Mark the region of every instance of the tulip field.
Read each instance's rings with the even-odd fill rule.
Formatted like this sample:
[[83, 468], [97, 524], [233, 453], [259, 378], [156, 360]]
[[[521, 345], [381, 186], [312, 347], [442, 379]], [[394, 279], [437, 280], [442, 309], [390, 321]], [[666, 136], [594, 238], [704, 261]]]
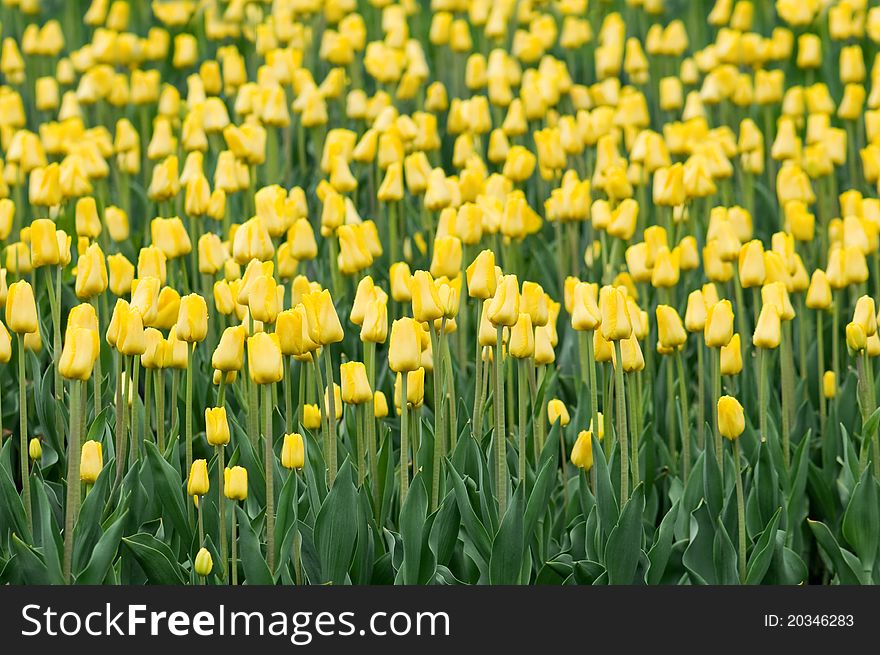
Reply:
[[1, 0], [0, 10], [0, 584], [320, 585], [461, 584], [577, 585], [880, 584], [880, 330], [880, 5], [855, 0]]

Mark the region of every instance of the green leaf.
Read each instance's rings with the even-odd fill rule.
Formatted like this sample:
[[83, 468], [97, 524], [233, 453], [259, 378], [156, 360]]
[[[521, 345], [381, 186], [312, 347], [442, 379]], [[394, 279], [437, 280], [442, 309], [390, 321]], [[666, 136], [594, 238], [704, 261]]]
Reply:
[[411, 585], [419, 582], [420, 559], [423, 547], [424, 531], [428, 500], [423, 477], [421, 472], [414, 477], [400, 515], [400, 533], [403, 543], [402, 583]]
[[680, 504], [675, 503], [661, 521], [654, 543], [648, 554], [650, 564], [645, 577], [645, 582], [650, 585], [660, 584], [672, 550], [673, 529]]
[[179, 564], [176, 561], [171, 549], [163, 542], [144, 532], [140, 532], [129, 537], [122, 538], [122, 543], [133, 555], [151, 583], [164, 585], [183, 584], [185, 580]]
[[611, 481], [609, 471], [601, 444], [594, 433], [593, 438], [593, 446], [594, 466], [596, 470], [597, 500], [598, 515], [600, 520], [600, 526], [604, 534], [608, 534], [617, 523], [619, 516], [619, 508], [613, 485]]
[[97, 585], [103, 582], [117, 551], [128, 512], [124, 511], [116, 520], [103, 534], [96, 546], [87, 567], [76, 577], [77, 584], [90, 585]]
[[314, 535], [315, 544], [321, 564], [323, 581], [335, 584], [345, 584], [352, 560], [358, 528], [355, 519], [358, 510], [355, 485], [352, 480], [352, 471], [350, 460], [346, 459], [336, 478], [333, 486], [320, 509], [315, 522]]
[[682, 562], [690, 573], [695, 583], [700, 584], [715, 584], [716, 578], [713, 555], [714, 533], [714, 525], [706, 504], [702, 501], [690, 516], [690, 536], [689, 543], [682, 556]]
[[762, 533], [756, 544], [748, 561], [747, 568], [746, 584], [753, 585], [758, 584], [762, 581], [768, 570], [772, 561], [774, 550], [774, 542], [777, 526], [781, 516], [782, 508], [778, 508]]
[[514, 494], [501, 523], [492, 545], [492, 551], [489, 570], [489, 582], [494, 585], [501, 584], [522, 584], [521, 575], [524, 547], [523, 518], [524, 509], [523, 489], [521, 484]]
[[848, 564], [845, 554], [848, 554], [855, 560], [851, 553], [840, 547], [834, 536], [825, 524], [819, 521], [808, 520], [807, 523], [821, 548], [826, 555], [832, 562], [841, 584], [853, 585], [862, 584], [858, 570]]
[[22, 577], [22, 583], [30, 585], [47, 585], [52, 583], [49, 572], [41, 555], [34, 549], [25, 543], [14, 533], [11, 540], [15, 554], [16, 566]]
[[237, 503], [235, 509], [238, 516], [240, 557], [245, 574], [247, 585], [272, 585], [274, 581], [261, 549], [261, 544], [247, 515]]
[[164, 459], [153, 442], [145, 440], [144, 444], [154, 482], [154, 490], [160, 505], [163, 517], [167, 517], [171, 524], [187, 544], [192, 541], [192, 534], [186, 514], [184, 503], [183, 483], [177, 470]]
[[853, 492], [843, 520], [842, 530], [844, 538], [851, 545], [862, 564], [864, 571], [870, 573], [873, 569], [877, 557], [878, 541], [880, 541], [880, 508], [878, 508], [878, 493], [877, 484], [869, 468], [866, 468]]
[[539, 519], [549, 510], [551, 495], [556, 483], [557, 466], [551, 461], [547, 461], [543, 466], [538, 474], [526, 505], [524, 524], [524, 534], [526, 541], [530, 540], [533, 535]]
[[463, 525], [466, 533], [470, 539], [479, 555], [485, 563], [489, 562], [492, 550], [492, 545], [485, 527], [478, 517], [470, 501], [464, 481], [460, 476], [455, 468], [451, 468], [451, 478], [455, 491], [456, 498]]
[[632, 584], [642, 550], [642, 518], [645, 505], [644, 484], [640, 483], [633, 491], [632, 495], [624, 506], [617, 524], [611, 532], [609, 536], [605, 551], [605, 567], [608, 573], [608, 584]]

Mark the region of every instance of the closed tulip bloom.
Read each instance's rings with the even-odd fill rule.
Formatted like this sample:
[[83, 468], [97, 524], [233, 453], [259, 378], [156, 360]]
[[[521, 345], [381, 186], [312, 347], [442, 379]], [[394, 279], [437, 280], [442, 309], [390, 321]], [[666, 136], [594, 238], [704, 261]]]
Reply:
[[298, 433], [291, 433], [284, 435], [281, 456], [281, 460], [282, 466], [290, 470], [297, 469], [302, 469], [304, 465], [304, 441], [302, 435]]
[[42, 449], [40, 440], [37, 438], [33, 438], [29, 441], [28, 448], [28, 455], [31, 460], [35, 462], [40, 460], [42, 456]]
[[0, 364], [7, 363], [10, 361], [12, 352], [11, 336], [5, 326], [0, 322]]
[[835, 398], [837, 389], [836, 378], [834, 371], [826, 371], [823, 376], [822, 383], [822, 390], [823, 394], [826, 399], [831, 399]]
[[781, 337], [781, 323], [779, 314], [775, 305], [771, 303], [767, 303], [762, 306], [754, 332], [752, 342], [757, 347], [767, 349], [774, 349], [779, 346]]
[[349, 404], [362, 404], [368, 402], [373, 399], [373, 394], [368, 382], [365, 365], [361, 362], [350, 361], [340, 365], [341, 392], [342, 402]]
[[626, 298], [620, 289], [612, 287], [603, 287], [600, 292], [601, 330], [603, 338], [609, 341], [615, 341], [628, 338], [632, 331], [632, 325], [627, 308]]
[[391, 330], [388, 358], [390, 367], [393, 372], [404, 372], [416, 370], [420, 366], [421, 354], [420, 335], [422, 328], [413, 318], [404, 317], [393, 322]]
[[428, 271], [418, 270], [413, 275], [411, 286], [413, 318], [420, 322], [431, 322], [442, 317], [443, 312], [435, 283]]
[[210, 485], [207, 467], [207, 461], [204, 459], [198, 459], [192, 462], [187, 485], [187, 493], [191, 496], [204, 496], [209, 492]]
[[573, 289], [572, 298], [571, 322], [574, 330], [581, 331], [594, 331], [601, 323], [602, 315], [598, 305], [596, 296], [597, 292], [596, 285], [584, 282], [578, 282]]
[[570, 421], [569, 413], [564, 403], [559, 398], [555, 398], [548, 401], [547, 410], [549, 423], [552, 425], [558, 422], [562, 428], [563, 427], [567, 426]]
[[99, 476], [103, 468], [103, 460], [102, 447], [101, 443], [93, 440], [88, 440], [82, 446], [81, 452], [80, 473], [80, 481], [88, 485], [93, 485]]
[[586, 471], [589, 471], [593, 465], [592, 436], [592, 432], [583, 429], [578, 435], [576, 442], [571, 453], [571, 461], [573, 465]]
[[306, 429], [313, 430], [321, 428], [321, 412], [319, 406], [316, 404], [304, 404], [302, 410], [302, 424]]
[[763, 250], [761, 242], [757, 240], [752, 240], [741, 247], [739, 255], [738, 268], [741, 286], [745, 288], [760, 286], [764, 283], [765, 273]]
[[511, 356], [517, 359], [526, 359], [532, 357], [535, 352], [535, 345], [534, 332], [530, 315], [526, 313], [520, 313], [519, 318], [510, 331], [508, 350]]
[[733, 334], [733, 328], [734, 316], [731, 304], [729, 300], [721, 300], [710, 307], [707, 312], [706, 323], [704, 329], [704, 339], [708, 347], [719, 348], [728, 344]]
[[75, 293], [79, 299], [88, 299], [104, 292], [108, 285], [108, 275], [104, 255], [99, 245], [95, 243], [88, 247], [84, 255], [80, 257], [77, 263], [77, 273], [75, 285]]
[[728, 376], [738, 375], [742, 371], [743, 365], [740, 336], [738, 333], [733, 335], [730, 341], [726, 346], [722, 346], [720, 350], [720, 356], [721, 364], [720, 369], [721, 375]]
[[499, 282], [494, 295], [488, 305], [487, 315], [492, 325], [510, 327], [514, 325], [519, 317], [519, 287], [516, 275], [504, 275]]
[[56, 233], [55, 223], [50, 219], [36, 219], [31, 223], [30, 230], [31, 263], [34, 268], [51, 265], [55, 266], [60, 263], [60, 255]]
[[482, 251], [466, 269], [467, 284], [469, 297], [478, 298], [484, 300], [491, 298], [495, 293], [497, 284], [497, 280], [495, 268], [495, 256], [492, 250], [487, 249]]
[[158, 312], [158, 302], [161, 284], [159, 278], [150, 276], [137, 279], [133, 281], [131, 299], [131, 308], [139, 312], [143, 320], [143, 323], [148, 325], [152, 323], [156, 320]]
[[203, 297], [196, 293], [181, 297], [177, 326], [177, 335], [179, 339], [190, 344], [203, 341], [207, 335], [207, 326], [208, 320], [207, 305]]
[[788, 292], [784, 283], [780, 282], [772, 282], [763, 286], [761, 292], [762, 304], [773, 304], [776, 308], [780, 318], [783, 321], [792, 320], [795, 316], [795, 312], [790, 300]]
[[430, 268], [430, 274], [435, 278], [444, 277], [453, 278], [457, 276], [461, 270], [462, 254], [462, 241], [457, 237], [449, 235], [435, 239], [433, 253]]
[[198, 244], [199, 272], [204, 274], [213, 275], [222, 269], [223, 265], [229, 256], [224, 248], [219, 236], [211, 232], [200, 236]]
[[211, 363], [213, 368], [222, 372], [240, 371], [243, 365], [246, 330], [242, 325], [227, 327], [222, 334], [219, 342], [212, 355]]
[[181, 299], [179, 293], [174, 289], [170, 287], [163, 287], [159, 293], [156, 318], [149, 323], [150, 326], [165, 330], [169, 329], [176, 324], [179, 316]]
[[135, 273], [135, 267], [123, 254], [117, 253], [107, 257], [107, 262], [109, 270], [109, 287], [112, 293], [117, 296], [124, 296], [130, 294], [131, 288]]
[[224, 446], [228, 444], [230, 439], [230, 430], [225, 407], [205, 408], [206, 437], [210, 446]]
[[535, 282], [525, 281], [522, 285], [522, 292], [520, 298], [520, 310], [530, 315], [533, 326], [537, 327], [546, 325], [549, 319], [549, 306], [548, 297], [541, 285]]
[[360, 333], [361, 340], [366, 343], [384, 343], [387, 337], [388, 327], [387, 296], [382, 293], [383, 297], [376, 297], [367, 304], [364, 315]]
[[155, 328], [148, 328], [144, 331], [145, 341], [145, 350], [141, 357], [141, 365], [147, 369], [157, 369], [164, 368], [166, 357], [166, 341], [160, 331]]
[[707, 313], [705, 300], [701, 290], [694, 290], [688, 296], [685, 318], [685, 323], [686, 329], [690, 332], [702, 332], [705, 326]]
[[238, 501], [242, 501], [246, 500], [248, 493], [248, 480], [247, 469], [241, 466], [236, 466], [224, 469], [224, 493], [227, 499]]
[[877, 333], [877, 320], [874, 299], [869, 296], [865, 295], [859, 298], [856, 305], [853, 317], [853, 322], [859, 324], [867, 336], [871, 337]]
[[394, 301], [402, 303], [411, 301], [412, 297], [411, 288], [412, 277], [409, 266], [404, 262], [398, 262], [390, 265], [389, 276], [391, 291], [391, 295]]
[[367, 305], [375, 299], [375, 285], [371, 276], [367, 275], [360, 280], [357, 286], [349, 317], [350, 321], [354, 324], [359, 326], [362, 325]]
[[666, 305], [658, 305], [656, 309], [656, 315], [658, 331], [658, 340], [663, 347], [669, 349], [677, 349], [682, 347], [687, 341], [687, 334], [683, 325], [680, 317], [677, 312], [673, 307]]
[[847, 347], [852, 351], [857, 353], [865, 350], [867, 343], [867, 336], [862, 326], [857, 323], [851, 322], [847, 324], [845, 332]]
[[808, 308], [822, 310], [830, 308], [832, 301], [832, 291], [827, 277], [824, 271], [818, 269], [813, 272], [807, 292], [805, 304]]
[[59, 362], [59, 371], [64, 378], [70, 380], [79, 380], [84, 381], [90, 379], [95, 361], [99, 353], [97, 345], [96, 333], [88, 328], [76, 327], [67, 332], [66, 340], [62, 350]]
[[547, 365], [552, 364], [555, 360], [555, 354], [554, 347], [551, 340], [550, 329], [549, 325], [536, 328], [535, 333], [535, 348], [534, 359], [536, 365]]
[[376, 391], [373, 395], [373, 406], [375, 418], [379, 419], [387, 417], [388, 413], [388, 406], [387, 399], [384, 393], [380, 391]]
[[252, 381], [257, 384], [268, 384], [280, 382], [283, 378], [283, 360], [278, 337], [264, 332], [259, 332], [247, 339], [247, 350], [249, 374]]
[[342, 341], [344, 335], [343, 330], [329, 291], [325, 289], [319, 292], [307, 294], [302, 300], [308, 317], [308, 324], [309, 336], [314, 342], [323, 346]]
[[[414, 408], [421, 407], [424, 401], [424, 394], [425, 368], [421, 367], [415, 370], [407, 372], [407, 403], [409, 407]], [[403, 373], [397, 373], [394, 389], [395, 403], [396, 408], [400, 410], [402, 406], [402, 377]]]
[[275, 323], [279, 309], [278, 286], [273, 277], [266, 275], [259, 275], [252, 280], [248, 292], [248, 306], [251, 316], [256, 320], [265, 323]]
[[213, 560], [211, 555], [207, 548], [201, 547], [197, 554], [194, 563], [194, 571], [201, 577], [207, 577], [213, 571]]
[[745, 420], [743, 407], [737, 399], [731, 396], [726, 395], [719, 398], [717, 405], [718, 429], [721, 435], [731, 441], [736, 439], [745, 431]]
[[9, 285], [5, 307], [6, 324], [11, 331], [20, 335], [38, 331], [38, 326], [37, 310], [33, 290], [30, 284], [24, 279]]
[[621, 358], [624, 372], [629, 373], [641, 371], [645, 368], [645, 361], [638, 338], [633, 332], [629, 337], [620, 341], [621, 349]]

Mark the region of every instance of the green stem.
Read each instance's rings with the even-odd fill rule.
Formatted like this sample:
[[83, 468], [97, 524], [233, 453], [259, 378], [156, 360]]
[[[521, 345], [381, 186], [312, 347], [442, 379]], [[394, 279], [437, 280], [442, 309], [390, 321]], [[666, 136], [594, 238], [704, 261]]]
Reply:
[[400, 437], [400, 487], [399, 491], [400, 499], [400, 511], [402, 512], [408, 491], [409, 483], [408, 471], [409, 463], [409, 421], [407, 395], [408, 379], [408, 373], [405, 371], [401, 373], [401, 413], [400, 424], [401, 428]]
[[[185, 400], [186, 409], [185, 410], [185, 440], [186, 473], [188, 476], [192, 466], [193, 458], [192, 429], [193, 430], [192, 420], [193, 384], [193, 360], [194, 346], [187, 343], [187, 364], [186, 377]], [[193, 511], [191, 503], [187, 503], [190, 524], [193, 518], [192, 513]]]
[[494, 355], [495, 373], [495, 388], [493, 401], [496, 416], [494, 433], [496, 465], [496, 491], [498, 502], [498, 513], [501, 518], [505, 515], [507, 502], [507, 473], [506, 450], [506, 437], [504, 425], [504, 412], [503, 397], [504, 389], [502, 365], [503, 347], [503, 326], [499, 325], [496, 329], [497, 338]]
[[689, 476], [689, 471], [691, 464], [691, 451], [689, 421], [689, 415], [687, 395], [687, 388], [683, 364], [682, 360], [681, 351], [676, 351], [676, 363], [678, 376], [680, 403], [682, 440], [683, 472], [683, 478], [686, 484]]
[[816, 336], [817, 358], [818, 396], [820, 415], [820, 433], [824, 435], [825, 426], [827, 418], [827, 402], [824, 392], [824, 375], [825, 371], [824, 348], [823, 311], [819, 310], [816, 314]]
[[614, 344], [617, 365], [613, 366], [615, 382], [615, 393], [617, 397], [617, 411], [618, 437], [620, 445], [621, 465], [621, 485], [620, 492], [621, 498], [620, 502], [621, 506], [625, 505], [629, 497], [629, 461], [626, 410], [624, 399], [624, 383], [620, 342], [618, 339]]
[[698, 449], [703, 450], [705, 441], [705, 393], [704, 382], [705, 384], [704, 360], [705, 344], [698, 335], [698, 344], [697, 348], [698, 362], [698, 397], [697, 418], [698, 422], [697, 441]]
[[225, 494], [225, 455], [224, 446], [217, 446], [218, 468], [218, 513], [221, 568], [223, 577], [228, 579], [227, 545], [226, 541], [227, 538], [225, 526], [226, 515]]
[[737, 503], [738, 537], [739, 570], [740, 582], [744, 584], [746, 579], [746, 540], [745, 517], [745, 508], [741, 466], [740, 462], [741, 458], [739, 440], [735, 439], [733, 440], [735, 479]]
[[275, 521], [274, 498], [274, 457], [272, 427], [272, 418], [271, 385], [263, 385], [263, 403], [265, 407], [264, 448], [264, 467], [266, 490], [266, 513], [267, 562], [271, 574], [275, 573]]
[[19, 400], [20, 430], [20, 466], [23, 502], [25, 510], [28, 528], [32, 539], [33, 531], [33, 523], [31, 501], [31, 493], [29, 477], [28, 450], [28, 433], [27, 418], [28, 414], [25, 381], [25, 360], [24, 335], [20, 333], [17, 337], [18, 347], [18, 382]]
[[527, 368], [530, 364], [528, 359], [519, 360], [518, 381], [518, 426], [519, 430], [518, 457], [518, 469], [519, 483], [524, 484], [526, 477], [526, 441], [527, 419], [527, 388], [528, 384], [527, 379]]
[[333, 486], [337, 472], [336, 416], [334, 379], [331, 355], [329, 347], [324, 346], [324, 357], [327, 380], [328, 412], [327, 420], [328, 424], [329, 482], [329, 486]]
[[[284, 366], [283, 389], [285, 404], [285, 433], [288, 434], [293, 431], [293, 417], [292, 402], [290, 378], [291, 378], [290, 365], [290, 356], [283, 356]], [[221, 390], [223, 383], [221, 377]]]
[[77, 510], [77, 494], [80, 482], [80, 459], [79, 455], [80, 445], [79, 427], [80, 423], [79, 413], [81, 409], [81, 384], [74, 380], [71, 384], [70, 433], [68, 444], [68, 454], [66, 487], [67, 487], [64, 536], [63, 567], [63, 578], [65, 584], [70, 584], [71, 574], [75, 518]]
[[231, 582], [233, 586], [238, 586], [237, 551], [237, 503], [234, 503], [231, 515], [231, 556], [230, 560], [231, 574]]

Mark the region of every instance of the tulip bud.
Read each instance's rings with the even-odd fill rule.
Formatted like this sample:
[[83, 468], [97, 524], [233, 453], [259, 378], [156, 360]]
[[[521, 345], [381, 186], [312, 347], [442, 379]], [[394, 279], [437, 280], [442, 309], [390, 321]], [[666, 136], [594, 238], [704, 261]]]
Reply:
[[75, 327], [67, 330], [66, 340], [59, 361], [59, 371], [64, 378], [70, 380], [79, 380], [84, 381], [90, 379], [95, 361], [99, 354], [97, 335], [96, 331], [82, 327]]
[[717, 405], [718, 429], [721, 435], [731, 441], [736, 439], [745, 431], [745, 420], [743, 408], [737, 399], [731, 396], [726, 395], [719, 398]]
[[519, 318], [519, 287], [516, 275], [504, 275], [500, 280], [493, 296], [488, 304], [487, 316], [494, 326], [513, 326]]
[[80, 257], [77, 263], [77, 273], [75, 285], [75, 291], [78, 298], [83, 299], [88, 299], [104, 292], [108, 285], [108, 275], [103, 252], [98, 244], [94, 242], [86, 251], [84, 255]]
[[191, 496], [203, 496], [207, 494], [210, 486], [207, 467], [207, 461], [204, 459], [198, 459], [192, 462], [187, 485], [187, 493]]
[[731, 303], [727, 300], [721, 300], [708, 308], [706, 322], [704, 329], [704, 339], [708, 347], [719, 348], [728, 344], [733, 334], [733, 326], [734, 316]]
[[658, 305], [656, 309], [656, 315], [658, 331], [658, 340], [661, 346], [666, 349], [679, 349], [686, 343], [687, 339], [687, 333], [686, 333], [680, 317], [675, 309], [667, 305]]
[[226, 328], [222, 334], [219, 342], [212, 356], [212, 367], [222, 372], [240, 371], [243, 364], [246, 331], [244, 327], [239, 325]]
[[781, 338], [780, 317], [776, 307], [773, 303], [763, 304], [760, 312], [753, 336], [753, 345], [760, 348], [769, 349], [774, 349], [779, 346]]
[[281, 460], [282, 466], [290, 470], [297, 469], [302, 469], [304, 465], [304, 441], [302, 435], [298, 433], [284, 434], [281, 456]]
[[853, 322], [847, 324], [845, 332], [847, 347], [856, 354], [866, 349], [867, 341], [867, 336], [861, 325]]
[[[406, 398], [408, 406], [415, 408], [421, 407], [424, 400], [424, 391], [425, 369], [421, 367], [415, 370], [407, 372], [407, 396]], [[395, 405], [399, 412], [402, 406], [402, 373], [397, 374], [394, 389]]]
[[284, 378], [282, 355], [278, 336], [263, 332], [259, 332], [247, 339], [247, 346], [248, 368], [251, 380], [257, 384], [269, 384], [279, 382]]
[[728, 376], [738, 375], [742, 370], [743, 366], [740, 335], [738, 333], [733, 335], [729, 343], [720, 349], [720, 369], [721, 375]]
[[308, 317], [308, 328], [310, 338], [316, 343], [322, 346], [342, 341], [344, 335], [343, 330], [329, 291], [325, 289], [319, 292], [310, 293], [303, 297], [302, 301]]
[[248, 493], [248, 480], [247, 469], [241, 466], [236, 466], [224, 469], [224, 494], [228, 500], [241, 501], [246, 500]]
[[585, 430], [578, 433], [576, 442], [571, 453], [571, 461], [573, 465], [586, 471], [591, 470], [593, 463], [592, 438], [592, 432]]
[[207, 577], [211, 572], [213, 568], [213, 562], [211, 554], [206, 548], [202, 547], [197, 553], [194, 564], [194, 569], [197, 575], [203, 577]]
[[214, 446], [224, 446], [228, 444], [230, 439], [230, 430], [225, 407], [205, 408], [206, 437], [209, 445]]
[[307, 429], [311, 430], [320, 429], [322, 420], [319, 406], [316, 404], [303, 404], [301, 424]]
[[565, 405], [560, 399], [554, 398], [548, 402], [547, 410], [549, 423], [552, 425], [558, 421], [561, 427], [567, 426], [570, 421], [569, 413]]
[[93, 485], [99, 476], [103, 467], [103, 459], [101, 443], [93, 440], [88, 440], [82, 446], [81, 453], [80, 474], [80, 478], [82, 482], [88, 485]]
[[443, 311], [434, 281], [428, 271], [417, 270], [413, 276], [411, 286], [413, 317], [417, 322], [431, 322], [443, 316]]
[[34, 268], [50, 265], [57, 266], [60, 262], [60, 255], [56, 233], [55, 223], [50, 219], [36, 219], [31, 223], [30, 232], [31, 263]]
[[351, 361], [341, 364], [340, 369], [341, 391], [342, 402], [349, 404], [361, 404], [369, 402], [374, 397], [367, 378], [366, 367], [362, 362]]
[[390, 367], [393, 372], [404, 372], [416, 370], [420, 366], [421, 352], [420, 340], [421, 326], [412, 318], [404, 317], [393, 322], [391, 331], [388, 358]]
[[30, 284], [24, 279], [9, 285], [5, 308], [6, 323], [9, 329], [20, 335], [36, 332], [38, 328], [37, 310], [33, 290]]
[[412, 278], [409, 267], [405, 262], [398, 262], [391, 265], [389, 272], [389, 276], [391, 289], [391, 295], [394, 301], [402, 303], [412, 301], [411, 286]]
[[42, 449], [40, 440], [37, 438], [32, 438], [29, 442], [28, 449], [28, 453], [31, 460], [35, 462], [41, 459], [42, 455]]
[[601, 330], [603, 338], [608, 341], [615, 341], [629, 337], [632, 332], [632, 325], [627, 308], [626, 297], [620, 289], [606, 286], [602, 288], [600, 292]]
[[823, 394], [826, 399], [832, 399], [836, 397], [837, 386], [836, 383], [836, 377], [834, 371], [826, 371], [823, 376], [822, 383], [822, 390]]
[[853, 322], [859, 324], [869, 338], [877, 333], [877, 320], [874, 300], [871, 296], [864, 295], [859, 298], [856, 305], [853, 318]]
[[387, 296], [383, 293], [381, 298], [376, 295], [366, 306], [360, 333], [361, 340], [366, 343], [384, 343], [387, 337], [388, 327]]
[[532, 357], [535, 352], [535, 345], [534, 332], [530, 315], [526, 313], [520, 313], [519, 318], [510, 331], [508, 350], [511, 356], [517, 359], [526, 359]]
[[207, 325], [208, 321], [207, 306], [204, 298], [198, 294], [194, 293], [181, 298], [177, 326], [177, 337], [181, 340], [190, 344], [203, 341], [207, 335]]

